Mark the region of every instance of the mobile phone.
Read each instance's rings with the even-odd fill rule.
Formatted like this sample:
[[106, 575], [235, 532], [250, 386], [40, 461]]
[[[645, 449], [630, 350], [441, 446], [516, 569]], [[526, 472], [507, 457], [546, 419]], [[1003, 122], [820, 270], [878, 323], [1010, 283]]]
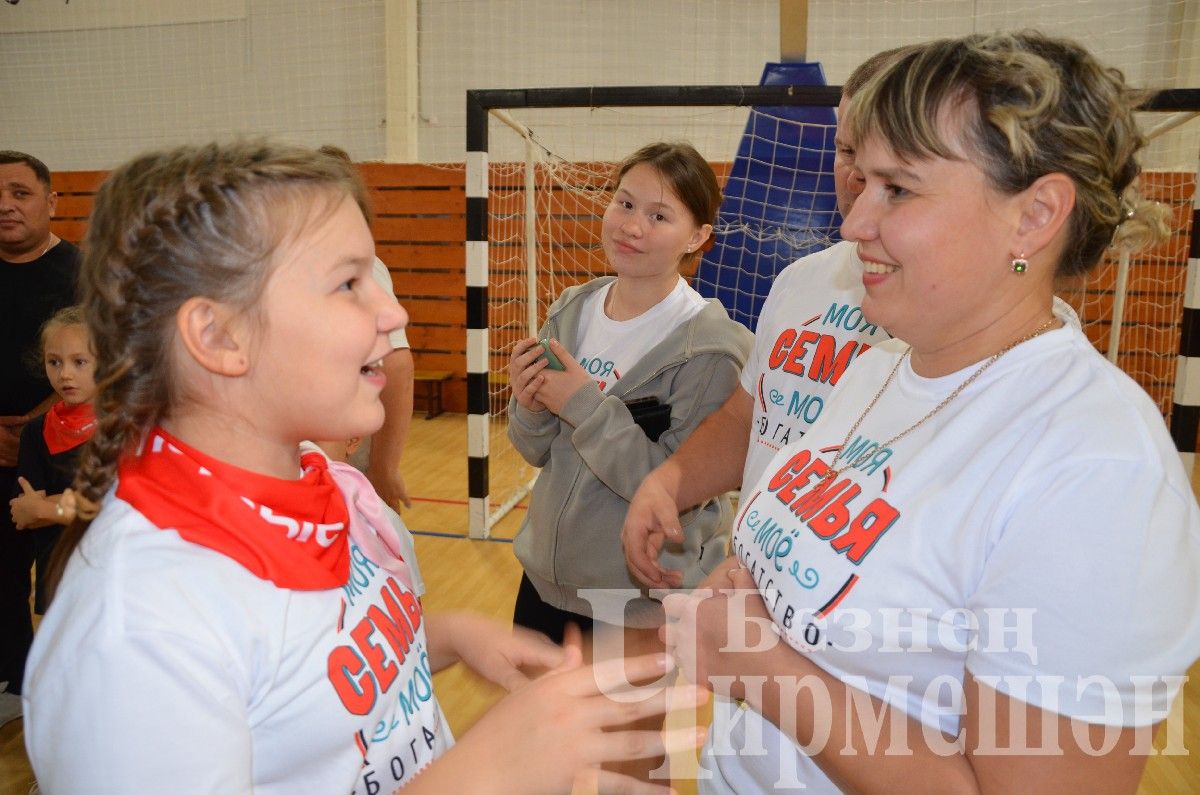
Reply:
[[663, 404], [653, 395], [624, 401], [634, 421], [645, 433], [650, 440], [657, 442], [663, 432], [670, 428], [671, 416], [671, 409], [669, 405]]
[[549, 369], [560, 371], [566, 370], [561, 360], [551, 351], [549, 339], [544, 339], [539, 342], [543, 349], [543, 354], [538, 358], [543, 358], [547, 360]]

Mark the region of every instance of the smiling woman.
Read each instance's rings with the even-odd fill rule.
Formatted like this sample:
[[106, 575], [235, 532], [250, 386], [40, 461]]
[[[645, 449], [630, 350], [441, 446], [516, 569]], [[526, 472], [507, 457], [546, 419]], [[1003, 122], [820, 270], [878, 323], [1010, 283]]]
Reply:
[[[858, 253], [864, 264], [864, 316], [913, 346], [913, 365], [919, 374], [932, 377], [949, 374], [984, 358], [1049, 321], [1055, 275], [1050, 260], [1055, 256], [1038, 235], [1053, 220], [1061, 220], [1069, 211], [1074, 190], [1070, 180], [1060, 175], [1044, 177], [1032, 194], [1004, 195], [994, 189], [988, 177], [962, 152], [955, 159], [937, 158], [906, 162], [875, 135], [860, 143], [857, 158], [867, 184], [842, 226], [843, 236], [858, 243]], [[1021, 278], [1014, 278], [1011, 263], [1017, 257], [1033, 257], [1034, 267]]]
[[[718, 704], [709, 764], [719, 773], [709, 791], [767, 791], [781, 783], [818, 792], [883, 791], [902, 781], [936, 782], [961, 790], [1048, 789], [1132, 791], [1184, 674], [1200, 653], [1200, 607], [1193, 594], [1200, 571], [1200, 511], [1157, 409], [1131, 380], [1096, 353], [1071, 314], [1052, 302], [1055, 279], [1092, 267], [1108, 244], [1131, 245], [1156, 239], [1163, 211], [1137, 196], [1135, 99], [1119, 74], [1070, 41], [1023, 32], [934, 41], [903, 52], [852, 98], [849, 118], [865, 185], [842, 226], [863, 259], [864, 315], [898, 337], [855, 359], [804, 439], [783, 449], [743, 498], [731, 541], [735, 555], [704, 584], [761, 593], [734, 609], [729, 591], [666, 598], [671, 646], [689, 676], [752, 707], [731, 713]], [[785, 644], [746, 646], [743, 622], [771, 621]], [[880, 735], [893, 738], [883, 754], [875, 745]]]

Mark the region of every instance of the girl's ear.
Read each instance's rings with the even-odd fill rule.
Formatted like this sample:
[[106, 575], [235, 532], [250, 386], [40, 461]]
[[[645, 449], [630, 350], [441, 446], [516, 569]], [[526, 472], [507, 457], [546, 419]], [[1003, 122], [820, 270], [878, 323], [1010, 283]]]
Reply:
[[176, 313], [176, 329], [180, 340], [193, 359], [202, 367], [213, 374], [239, 378], [247, 372], [249, 365], [248, 347], [249, 336], [243, 313], [221, 302], [205, 297], [193, 297], [184, 302]]
[[711, 235], [713, 228], [712, 224], [704, 224], [699, 226], [690, 239], [687, 249], [688, 253], [693, 253], [701, 248]]

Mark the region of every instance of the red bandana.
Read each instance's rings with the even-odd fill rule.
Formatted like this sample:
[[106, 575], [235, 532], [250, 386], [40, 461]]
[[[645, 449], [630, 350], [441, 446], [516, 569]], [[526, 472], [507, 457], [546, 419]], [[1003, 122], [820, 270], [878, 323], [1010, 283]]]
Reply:
[[89, 403], [70, 405], [60, 400], [53, 405], [45, 415], [43, 425], [43, 438], [50, 453], [55, 455], [77, 447], [91, 438], [96, 426], [94, 407]]
[[299, 480], [284, 480], [247, 471], [202, 454], [157, 427], [147, 437], [140, 455], [127, 457], [120, 462], [117, 496], [131, 504], [157, 527], [176, 530], [183, 539], [225, 554], [258, 576], [286, 589], [321, 590], [344, 586], [349, 576], [348, 513], [345, 499], [329, 473], [326, 460], [321, 454], [304, 454], [299, 461], [304, 472]]

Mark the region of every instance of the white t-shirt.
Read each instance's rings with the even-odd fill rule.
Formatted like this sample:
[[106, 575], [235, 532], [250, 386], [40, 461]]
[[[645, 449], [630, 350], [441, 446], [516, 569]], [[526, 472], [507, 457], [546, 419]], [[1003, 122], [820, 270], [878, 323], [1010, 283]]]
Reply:
[[126, 502], [111, 494], [72, 558], [60, 588], [34, 640], [25, 687], [25, 734], [29, 756], [43, 791], [110, 793], [165, 791], [180, 793], [391, 793], [452, 744], [452, 736], [433, 691], [421, 605], [409, 587], [372, 563], [352, 544], [349, 582], [342, 588], [320, 591], [290, 591], [258, 578], [230, 558], [155, 527]]
[[[777, 275], [759, 316], [753, 354], [741, 372], [741, 386], [755, 400], [751, 438], [742, 479], [743, 489], [758, 480], [767, 464], [784, 445], [797, 442], [820, 415], [831, 392], [851, 362], [874, 345], [891, 338], [887, 331], [869, 322], [861, 311], [863, 267], [853, 242], [843, 241], [792, 263]], [[1074, 309], [1055, 297], [1055, 310], [1068, 324], [1081, 325]]]
[[623, 321], [612, 320], [604, 312], [605, 299], [615, 281], [603, 286], [588, 297], [582, 311], [576, 337], [576, 350], [572, 352], [605, 393], [610, 391], [620, 378], [648, 352], [664, 340], [671, 331], [697, 314], [705, 305], [705, 299], [680, 278], [675, 288], [660, 302], [635, 318]]
[[778, 450], [786, 444], [798, 442], [825, 407], [829, 394], [850, 362], [872, 346], [890, 337], [886, 331], [868, 322], [862, 315], [862, 266], [857, 257], [855, 243], [844, 241], [791, 263], [775, 279], [758, 319], [753, 353], [741, 372], [741, 386], [755, 401], [750, 443], [743, 473], [743, 488], [754, 483]]
[[[1010, 350], [945, 407], [890, 447], [879, 445], [925, 417], [977, 368], [930, 380], [914, 374], [908, 358], [848, 444], [848, 453], [832, 465], [834, 454], [907, 347], [899, 341], [885, 343], [857, 363], [834, 391], [821, 419], [800, 442], [781, 451], [742, 499], [733, 533], [733, 551], [750, 570], [783, 637], [825, 670], [942, 732], [958, 733], [964, 670], [1000, 692], [1056, 713], [1111, 726], [1144, 726], [1163, 719], [1187, 669], [1200, 654], [1200, 514], [1187, 477], [1156, 408], [1136, 384], [1099, 355], [1077, 327], [1069, 324]], [[815, 764], [756, 711], [723, 708], [717, 712], [706, 761], [719, 772], [705, 791], [754, 792], [802, 782], [813, 792], [837, 791]], [[828, 490], [814, 495], [821, 473], [861, 460], [838, 476]], [[836, 721], [847, 705], [832, 704]]]
[[[377, 257], [374, 261], [372, 274], [375, 281], [390, 294], [394, 296], [394, 288], [390, 273], [385, 263]], [[394, 350], [410, 348], [407, 338], [405, 329], [401, 328], [390, 332], [388, 336]]]

